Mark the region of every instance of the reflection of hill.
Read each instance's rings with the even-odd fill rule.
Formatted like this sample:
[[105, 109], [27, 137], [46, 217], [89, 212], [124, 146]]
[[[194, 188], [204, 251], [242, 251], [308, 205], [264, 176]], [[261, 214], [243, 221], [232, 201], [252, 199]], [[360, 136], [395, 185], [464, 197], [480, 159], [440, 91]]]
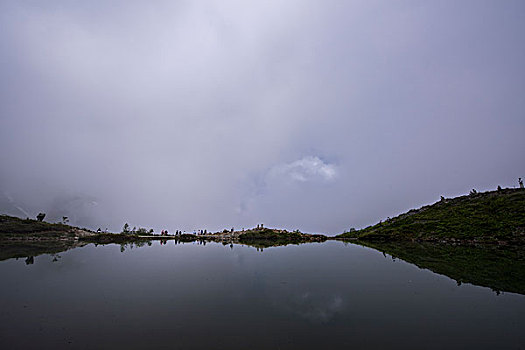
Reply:
[[480, 286], [488, 287], [497, 292], [501, 291], [525, 294], [525, 247], [478, 246], [466, 246], [445, 244], [406, 242], [368, 242], [358, 241], [357, 243], [377, 250], [416, 265], [420, 268], [428, 269], [436, 273], [448, 276], [459, 283], [469, 283]]
[[31, 257], [46, 254], [55, 254], [77, 247], [85, 245], [85, 243], [81, 243], [69, 240], [42, 240], [40, 241], [0, 241], [0, 261], [15, 258], [20, 258]]

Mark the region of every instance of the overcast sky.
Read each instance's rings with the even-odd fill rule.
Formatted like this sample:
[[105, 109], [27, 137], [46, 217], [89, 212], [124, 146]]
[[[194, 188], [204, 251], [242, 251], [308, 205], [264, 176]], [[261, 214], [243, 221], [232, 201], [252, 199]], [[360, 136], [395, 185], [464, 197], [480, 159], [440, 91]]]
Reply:
[[6, 1], [0, 0], [0, 210], [23, 216], [45, 211], [51, 221], [68, 214], [76, 225], [120, 231], [125, 221], [131, 225], [173, 230], [248, 228], [262, 222], [267, 226], [331, 234], [362, 227], [447, 196], [517, 185], [517, 177], [525, 177], [525, 1], [304, 1]]

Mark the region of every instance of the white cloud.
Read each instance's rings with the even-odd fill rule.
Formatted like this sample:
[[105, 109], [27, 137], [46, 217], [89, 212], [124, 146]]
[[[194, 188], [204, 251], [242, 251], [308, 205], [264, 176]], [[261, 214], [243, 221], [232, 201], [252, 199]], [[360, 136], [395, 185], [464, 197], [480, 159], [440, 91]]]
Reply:
[[308, 156], [284, 165], [279, 165], [272, 168], [269, 173], [269, 178], [285, 178], [294, 181], [303, 182], [319, 180], [324, 181], [334, 181], [338, 174], [338, 171], [336, 165], [324, 162], [323, 160], [316, 156]]

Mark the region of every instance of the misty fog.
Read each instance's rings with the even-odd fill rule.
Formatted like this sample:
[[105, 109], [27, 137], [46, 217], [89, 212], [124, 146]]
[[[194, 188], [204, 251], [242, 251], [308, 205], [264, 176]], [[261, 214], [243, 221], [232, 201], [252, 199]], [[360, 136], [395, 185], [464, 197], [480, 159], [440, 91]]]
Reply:
[[71, 224], [119, 231], [124, 224], [170, 231], [253, 227], [257, 225], [331, 234], [372, 224], [384, 218], [448, 197], [464, 194], [474, 187], [477, 191], [516, 186], [518, 177], [525, 177], [525, 39], [525, 3], [521, 1], [283, 1], [230, 1], [86, 1], [0, 1], [0, 212], [30, 218], [43, 211], [51, 222], [68, 215]]

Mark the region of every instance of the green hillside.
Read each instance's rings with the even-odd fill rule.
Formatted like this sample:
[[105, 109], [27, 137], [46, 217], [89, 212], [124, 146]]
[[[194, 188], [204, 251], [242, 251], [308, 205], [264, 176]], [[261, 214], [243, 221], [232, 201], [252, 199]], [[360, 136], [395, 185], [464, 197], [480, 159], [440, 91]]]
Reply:
[[15, 217], [4, 215], [0, 215], [0, 240], [13, 239], [36, 239], [34, 238], [42, 239], [75, 238], [75, 228], [68, 225], [60, 224], [56, 224], [30, 219], [22, 219]]
[[361, 230], [346, 232], [336, 238], [367, 240], [410, 240], [433, 241], [461, 241], [484, 242], [489, 243], [494, 242], [520, 244], [525, 244], [525, 189], [501, 189], [500, 190], [481, 193], [474, 192], [469, 195], [448, 199], [443, 199], [437, 203], [407, 212], [396, 217]]

